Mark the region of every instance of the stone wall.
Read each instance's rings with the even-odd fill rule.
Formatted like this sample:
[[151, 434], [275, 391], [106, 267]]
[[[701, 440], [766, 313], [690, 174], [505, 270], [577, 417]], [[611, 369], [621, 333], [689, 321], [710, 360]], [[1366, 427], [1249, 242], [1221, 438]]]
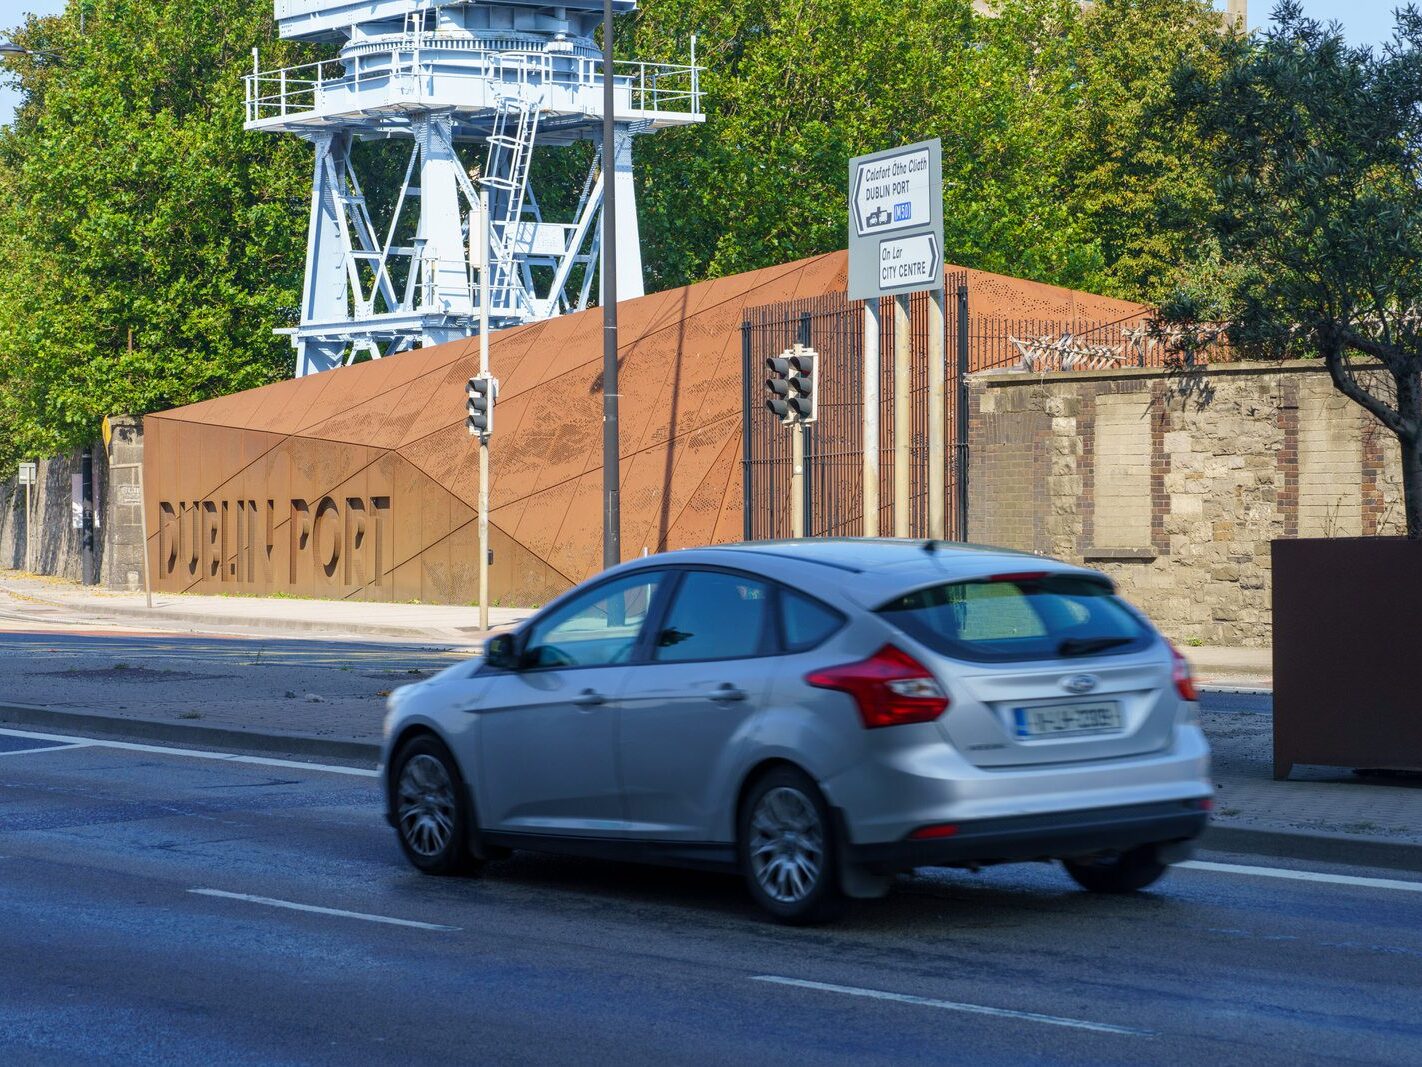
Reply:
[[970, 379], [970, 539], [1034, 551], [1101, 568], [1178, 642], [1257, 646], [1270, 643], [1270, 541], [1277, 537], [1401, 534], [1400, 455], [1392, 437], [1362, 410], [1336, 393], [1326, 372], [1317, 363], [1229, 364], [1176, 373], [1134, 370], [1045, 374], [983, 373]]

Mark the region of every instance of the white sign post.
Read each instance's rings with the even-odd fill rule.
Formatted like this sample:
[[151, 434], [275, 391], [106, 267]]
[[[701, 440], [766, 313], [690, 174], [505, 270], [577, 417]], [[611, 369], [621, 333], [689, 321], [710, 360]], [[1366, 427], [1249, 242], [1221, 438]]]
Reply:
[[25, 516], [26, 520], [25, 531], [25, 571], [30, 571], [31, 546], [34, 540], [32, 496], [32, 487], [37, 483], [37, 462], [27, 461], [19, 463], [19, 484], [25, 486]]

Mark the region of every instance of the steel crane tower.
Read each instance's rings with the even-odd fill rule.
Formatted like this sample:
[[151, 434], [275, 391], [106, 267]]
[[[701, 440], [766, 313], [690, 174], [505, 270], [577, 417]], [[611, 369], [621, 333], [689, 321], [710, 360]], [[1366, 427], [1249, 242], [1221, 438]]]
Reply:
[[[608, 171], [616, 185], [617, 288], [622, 299], [644, 293], [632, 171], [632, 135], [703, 121], [694, 37], [688, 65], [618, 61], [613, 72], [617, 136], [610, 168], [598, 155], [584, 181], [573, 218], [562, 221], [544, 219], [529, 176], [537, 147], [600, 141], [604, 89], [600, 50], [592, 36], [601, 16], [601, 0], [566, 0], [558, 5], [502, 0], [273, 0], [281, 37], [339, 45], [337, 58], [283, 69], [262, 70], [257, 49], [245, 85], [246, 129], [302, 135], [315, 148], [305, 276], [299, 324], [288, 331], [296, 351], [296, 376], [472, 335], [479, 325], [478, 288], [474, 283], [480, 186], [490, 194], [490, 324], [496, 329], [587, 307], [599, 252], [602, 193]], [[410, 154], [388, 224], [378, 229], [352, 163], [352, 147], [358, 140], [408, 139]], [[635, 10], [635, 0], [614, 0], [619, 14]]]

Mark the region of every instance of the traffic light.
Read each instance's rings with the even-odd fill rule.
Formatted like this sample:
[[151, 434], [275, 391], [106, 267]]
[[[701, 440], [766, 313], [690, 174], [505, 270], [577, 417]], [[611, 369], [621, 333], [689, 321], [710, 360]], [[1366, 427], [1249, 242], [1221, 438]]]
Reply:
[[494, 426], [494, 410], [498, 389], [498, 381], [489, 375], [483, 374], [469, 379], [467, 385], [467, 428], [470, 435], [478, 435], [485, 440], [492, 435]]
[[769, 394], [766, 401], [767, 408], [784, 423], [792, 420], [790, 404], [790, 364], [787, 357], [770, 357], [765, 361], [770, 374], [765, 383]]
[[817, 420], [817, 355], [814, 350], [797, 344], [779, 356], [767, 358], [766, 365], [770, 375], [766, 381], [768, 409], [784, 423], [809, 423]]

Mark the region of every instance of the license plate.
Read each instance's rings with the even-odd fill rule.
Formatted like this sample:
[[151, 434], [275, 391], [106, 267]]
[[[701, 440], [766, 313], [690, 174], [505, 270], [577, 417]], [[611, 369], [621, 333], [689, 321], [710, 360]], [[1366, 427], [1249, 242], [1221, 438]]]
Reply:
[[1119, 730], [1122, 724], [1120, 707], [1117, 702], [1096, 702], [1098, 703], [1023, 707], [1013, 708], [1015, 733], [1018, 738], [1033, 738], [1051, 736], [1066, 736]]

